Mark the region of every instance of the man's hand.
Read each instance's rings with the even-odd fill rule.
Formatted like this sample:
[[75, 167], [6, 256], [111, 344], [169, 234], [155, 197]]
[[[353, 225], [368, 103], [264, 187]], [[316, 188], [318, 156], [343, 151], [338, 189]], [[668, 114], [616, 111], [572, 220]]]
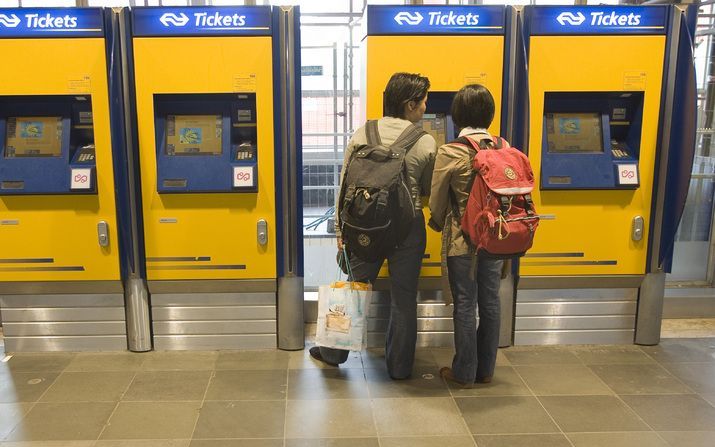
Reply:
[[337, 240], [337, 245], [338, 251], [342, 251], [344, 247], [343, 242], [341, 237], [338, 237]]

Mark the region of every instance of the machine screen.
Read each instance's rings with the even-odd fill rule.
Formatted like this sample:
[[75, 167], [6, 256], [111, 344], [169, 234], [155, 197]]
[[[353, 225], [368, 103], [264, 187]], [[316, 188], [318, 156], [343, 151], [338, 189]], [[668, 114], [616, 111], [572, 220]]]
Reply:
[[423, 116], [422, 123], [423, 129], [428, 133], [433, 136], [436, 142], [436, 146], [439, 147], [446, 144], [446, 117], [444, 113], [430, 114], [425, 113]]
[[166, 155], [222, 155], [222, 115], [168, 115], [166, 119]]
[[8, 117], [6, 129], [6, 149], [5, 158], [22, 157], [60, 157], [62, 153], [62, 116], [51, 116], [49, 117]]
[[546, 123], [548, 152], [555, 153], [586, 153], [603, 152], [602, 122], [600, 113], [546, 113]]

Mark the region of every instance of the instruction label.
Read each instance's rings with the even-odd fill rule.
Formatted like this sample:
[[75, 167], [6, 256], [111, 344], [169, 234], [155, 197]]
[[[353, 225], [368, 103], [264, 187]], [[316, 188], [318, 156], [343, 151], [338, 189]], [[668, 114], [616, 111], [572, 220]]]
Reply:
[[247, 74], [241, 74], [234, 76], [233, 85], [235, 92], [256, 92], [256, 73], [249, 73]]
[[645, 90], [646, 86], [646, 73], [642, 71], [625, 71], [624, 74], [624, 90]]

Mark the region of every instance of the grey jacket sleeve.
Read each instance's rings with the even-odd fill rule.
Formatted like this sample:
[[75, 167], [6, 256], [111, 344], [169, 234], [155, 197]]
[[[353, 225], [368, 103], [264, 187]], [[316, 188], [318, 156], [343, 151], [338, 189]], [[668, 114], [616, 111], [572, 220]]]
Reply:
[[423, 167], [422, 174], [420, 180], [420, 191], [422, 196], [430, 196], [432, 178], [436, 153], [437, 152], [436, 143], [433, 137], [429, 134], [422, 137], [416, 144], [420, 146], [420, 162]]
[[429, 226], [436, 231], [442, 231], [449, 208], [449, 190], [451, 182], [451, 175], [455, 160], [445, 144], [438, 149], [434, 164], [434, 169], [431, 182], [431, 192], [429, 202], [431, 214], [429, 222]]

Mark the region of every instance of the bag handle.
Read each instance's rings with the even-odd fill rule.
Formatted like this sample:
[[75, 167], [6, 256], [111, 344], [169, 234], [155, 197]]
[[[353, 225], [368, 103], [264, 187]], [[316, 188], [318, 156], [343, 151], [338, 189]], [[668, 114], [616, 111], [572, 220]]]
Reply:
[[382, 145], [378, 127], [378, 120], [371, 120], [366, 123], [365, 131], [366, 129], [366, 136], [368, 145], [373, 146], [378, 146]]

